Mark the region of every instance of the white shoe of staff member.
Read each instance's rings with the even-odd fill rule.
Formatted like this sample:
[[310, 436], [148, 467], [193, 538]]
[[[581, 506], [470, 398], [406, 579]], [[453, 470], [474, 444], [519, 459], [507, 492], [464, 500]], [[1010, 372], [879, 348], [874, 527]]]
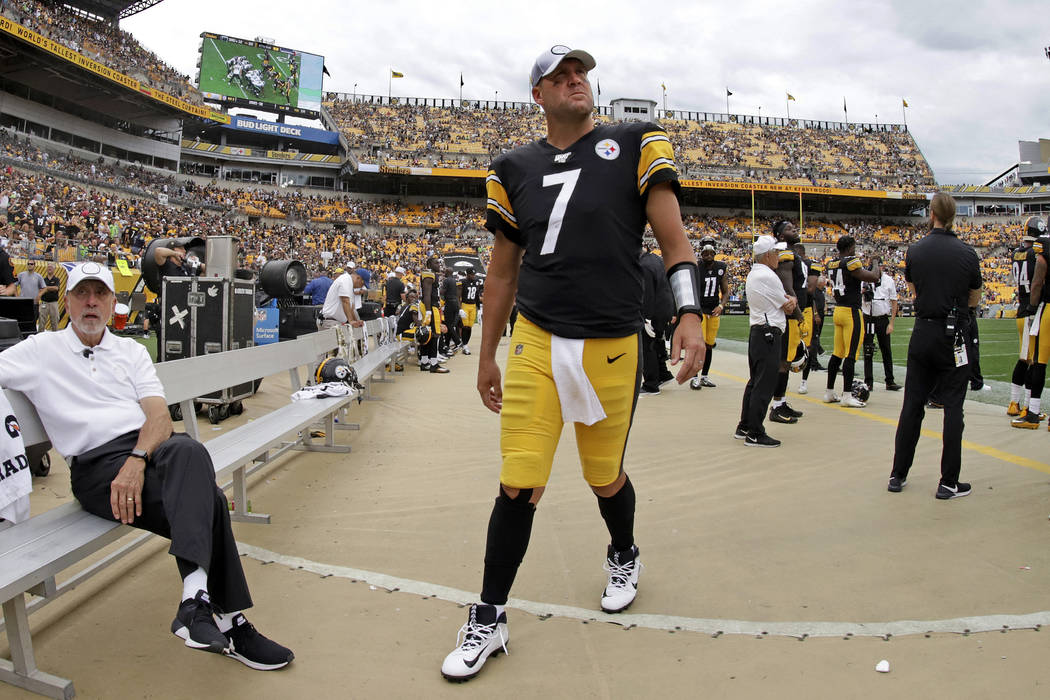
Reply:
[[826, 390], [824, 397], [824, 403], [836, 403], [840, 401], [840, 397], [832, 390]]
[[847, 407], [851, 407], [862, 408], [866, 406], [866, 403], [853, 396], [852, 394], [847, 394], [841, 401], [841, 405]]

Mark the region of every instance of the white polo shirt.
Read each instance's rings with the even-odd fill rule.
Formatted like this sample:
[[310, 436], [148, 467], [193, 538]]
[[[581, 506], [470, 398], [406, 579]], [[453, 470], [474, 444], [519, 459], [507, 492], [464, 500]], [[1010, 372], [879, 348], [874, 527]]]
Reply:
[[69, 325], [63, 331], [33, 335], [0, 354], [0, 386], [23, 392], [34, 405], [55, 448], [67, 458], [79, 455], [126, 433], [143, 428], [146, 418], [139, 401], [150, 396], [165, 396], [148, 353], [144, 347], [132, 339], [119, 337], [106, 330], [100, 343], [85, 356], [85, 348]]
[[323, 316], [327, 319], [332, 319], [345, 324], [348, 320], [342, 306], [341, 298], [348, 298], [351, 308], [356, 308], [352, 277], [349, 273], [345, 272], [334, 280], [327, 293], [322, 309]]
[[782, 282], [775, 272], [768, 266], [756, 261], [747, 277], [745, 287], [751, 326], [760, 325], [767, 323], [784, 331], [786, 327], [786, 316], [782, 306], [788, 299]]
[[888, 316], [891, 310], [890, 300], [898, 300], [898, 295], [895, 283], [889, 275], [883, 272], [880, 278], [878, 285], [873, 288], [873, 299], [870, 303], [866, 302], [862, 305], [862, 312], [873, 317]]

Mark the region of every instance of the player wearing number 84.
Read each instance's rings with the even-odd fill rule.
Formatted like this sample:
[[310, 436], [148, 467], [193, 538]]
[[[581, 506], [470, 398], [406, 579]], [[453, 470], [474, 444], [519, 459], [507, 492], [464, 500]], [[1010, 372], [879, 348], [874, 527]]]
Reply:
[[[654, 124], [634, 123], [595, 126], [589, 73], [596, 63], [589, 53], [556, 45], [538, 57], [531, 73], [532, 97], [545, 113], [547, 137], [496, 158], [487, 176], [487, 225], [495, 239], [484, 291], [486, 315], [479, 358], [478, 389], [485, 406], [501, 415], [501, 468], [498, 494], [489, 520], [480, 604], [473, 605], [454, 648], [441, 667], [445, 678], [463, 681], [477, 674], [489, 656], [507, 649], [507, 618], [504, 606], [529, 542], [535, 507], [547, 483], [555, 450], [565, 422], [574, 423], [583, 475], [594, 493], [611, 537], [604, 562], [608, 575], [599, 603], [607, 613], [625, 610], [635, 599], [641, 566], [634, 537], [635, 492], [622, 463], [639, 385], [643, 282], [639, 258], [647, 220], [663, 253], [680, 321], [673, 337], [671, 356], [679, 384], [694, 376], [704, 360], [696, 261], [682, 225], [672, 147], [665, 132]], [[515, 296], [520, 316], [509, 345], [505, 384], [496, 360], [496, 350]]]

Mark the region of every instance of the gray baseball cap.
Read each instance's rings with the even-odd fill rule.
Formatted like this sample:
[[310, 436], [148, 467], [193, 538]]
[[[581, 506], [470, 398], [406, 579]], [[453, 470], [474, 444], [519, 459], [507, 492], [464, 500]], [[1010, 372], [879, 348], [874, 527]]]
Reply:
[[555, 45], [537, 57], [530, 74], [530, 86], [535, 87], [541, 79], [554, 71], [565, 58], [577, 58], [589, 72], [596, 67], [596, 61], [588, 52], [577, 49], [572, 49], [563, 45]]

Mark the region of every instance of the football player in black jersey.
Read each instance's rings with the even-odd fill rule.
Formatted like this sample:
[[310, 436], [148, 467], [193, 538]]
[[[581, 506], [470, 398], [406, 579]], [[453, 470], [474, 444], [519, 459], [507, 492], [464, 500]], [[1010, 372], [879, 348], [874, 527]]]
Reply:
[[[833, 316], [835, 327], [833, 355], [828, 364], [827, 388], [824, 399], [828, 404], [840, 401], [846, 407], [863, 407], [865, 402], [852, 395], [855, 364], [864, 340], [864, 327], [861, 309], [861, 282], [878, 282], [882, 273], [877, 265], [870, 269], [865, 269], [861, 260], [856, 255], [856, 241], [851, 235], [844, 235], [835, 243], [840, 256], [827, 264], [828, 275], [831, 281], [836, 304]], [[840, 367], [842, 369], [844, 392], [841, 399], [833, 390]]]
[[471, 355], [468, 345], [472, 334], [472, 329], [477, 320], [478, 310], [482, 302], [482, 292], [483, 286], [474, 268], [470, 267], [466, 271], [466, 277], [461, 286], [461, 294], [462, 310], [466, 313], [463, 320], [462, 341], [462, 350], [465, 355]]
[[796, 243], [793, 247], [796, 257], [802, 261], [802, 265], [806, 275], [806, 305], [803, 309], [803, 320], [800, 327], [800, 335], [806, 338], [807, 358], [802, 371], [802, 379], [797, 393], [808, 394], [808, 381], [809, 375], [817, 360], [818, 348], [815, 339], [817, 296], [823, 295], [822, 278], [822, 266], [805, 256], [805, 246], [801, 243]]
[[690, 388], [698, 390], [705, 387], [713, 388], [716, 386], [708, 377], [724, 304], [729, 294], [728, 266], [725, 262], [715, 260], [715, 242], [713, 238], [707, 237], [700, 240], [701, 261], [699, 265], [701, 294], [702, 328], [706, 352], [703, 366], [700, 376], [690, 379]]
[[787, 247], [779, 251], [777, 274], [783, 283], [786, 295], [796, 299], [796, 306], [788, 319], [786, 332], [782, 336], [782, 359], [772, 400], [769, 418], [772, 423], [795, 424], [804, 413], [789, 406], [785, 398], [788, 381], [788, 372], [790, 364], [794, 362], [805, 349], [799, 346], [807, 344], [809, 332], [804, 325], [804, 309], [808, 304], [808, 272], [799, 256], [795, 254], [793, 246], [801, 241], [798, 230], [790, 221], [780, 220], [773, 225], [773, 234], [777, 241], [784, 243]]
[[450, 266], [444, 269], [444, 276], [440, 285], [442, 303], [442, 318], [446, 329], [439, 345], [439, 352], [449, 357], [457, 352], [461, 344], [459, 332], [460, 314], [460, 291], [454, 270]]
[[[489, 655], [505, 649], [508, 637], [505, 604], [529, 540], [536, 505], [548, 480], [554, 453], [565, 421], [574, 425], [583, 474], [594, 492], [612, 541], [606, 551], [607, 584], [601, 597], [602, 610], [619, 613], [634, 601], [641, 566], [634, 540], [635, 491], [622, 466], [639, 385], [643, 277], [639, 260], [646, 221], [651, 225], [664, 259], [679, 321], [672, 340], [671, 363], [679, 366], [679, 384], [694, 376], [703, 363], [698, 268], [682, 224], [673, 151], [667, 133], [655, 124], [636, 122], [595, 125], [593, 96], [587, 73], [596, 63], [589, 53], [556, 45], [536, 59], [531, 76], [533, 100], [545, 110], [547, 137], [496, 157], [487, 176], [487, 226], [495, 238], [485, 286], [486, 316], [479, 355], [478, 389], [485, 407], [500, 414], [502, 463], [499, 488], [488, 525], [481, 602], [472, 606], [455, 648], [444, 660], [441, 673], [450, 680], [465, 680], [479, 672]], [[505, 383], [496, 360], [497, 344], [515, 298], [520, 315], [509, 344]]]
[[1050, 265], [1050, 237], [1042, 236], [1033, 243], [1033, 248], [1037, 250], [1027, 314], [1030, 318], [1029, 343], [1034, 346], [1033, 361], [1026, 378], [1026, 393], [1030, 394], [1027, 407], [1021, 414], [1010, 423], [1013, 427], [1025, 429], [1037, 429], [1043, 417], [1041, 413], [1041, 395], [1045, 384], [1047, 364], [1050, 360], [1050, 277], [1047, 272]]
[[430, 326], [432, 331], [430, 340], [420, 350], [420, 370], [433, 373], [446, 374], [450, 371], [439, 363], [438, 348], [439, 338], [447, 329], [442, 322], [440, 310], [440, 296], [437, 276], [440, 269], [440, 260], [435, 254], [427, 258], [426, 269], [420, 274], [421, 296], [420, 300], [426, 312], [423, 323]]
[[1046, 223], [1041, 217], [1033, 216], [1026, 219], [1021, 246], [1013, 251], [1011, 269], [1016, 291], [1017, 304], [1016, 321], [1019, 339], [1019, 357], [1012, 374], [1010, 403], [1006, 415], [1017, 416], [1027, 409], [1029, 396], [1025, 395], [1028, 376], [1034, 363], [1035, 343], [1030, 341], [1030, 321], [1029, 309], [1031, 294], [1031, 287], [1035, 271], [1037, 252], [1034, 244], [1038, 237], [1046, 234]]

